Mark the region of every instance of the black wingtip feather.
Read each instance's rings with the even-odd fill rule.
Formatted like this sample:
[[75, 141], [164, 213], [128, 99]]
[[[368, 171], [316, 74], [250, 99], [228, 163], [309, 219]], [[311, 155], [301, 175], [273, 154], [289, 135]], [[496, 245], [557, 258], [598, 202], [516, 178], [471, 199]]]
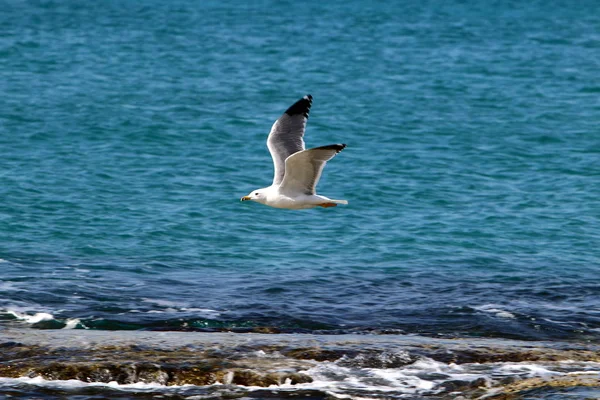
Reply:
[[285, 113], [291, 116], [297, 115], [301, 114], [308, 118], [309, 113], [312, 103], [312, 95], [308, 94], [296, 102], [285, 111]]
[[348, 145], [344, 144], [332, 144], [330, 145], [329, 145], [318, 147], [319, 149], [330, 150], [335, 150], [337, 154], [338, 153], [340, 152]]

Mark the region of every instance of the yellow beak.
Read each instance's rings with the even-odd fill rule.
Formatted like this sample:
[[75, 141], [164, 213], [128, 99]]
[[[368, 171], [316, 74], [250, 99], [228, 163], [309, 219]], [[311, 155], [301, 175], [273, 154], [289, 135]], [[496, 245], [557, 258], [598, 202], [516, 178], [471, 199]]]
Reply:
[[247, 201], [252, 199], [248, 196], [243, 196], [241, 199], [241, 201]]

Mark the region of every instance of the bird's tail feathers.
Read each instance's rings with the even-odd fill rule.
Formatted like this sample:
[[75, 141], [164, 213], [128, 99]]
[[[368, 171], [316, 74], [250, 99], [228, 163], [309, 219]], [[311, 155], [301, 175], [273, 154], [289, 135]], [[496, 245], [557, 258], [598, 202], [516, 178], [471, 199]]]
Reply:
[[346, 200], [339, 200], [331, 199], [330, 201], [334, 203], [339, 204], [347, 205], [348, 203], [348, 201]]

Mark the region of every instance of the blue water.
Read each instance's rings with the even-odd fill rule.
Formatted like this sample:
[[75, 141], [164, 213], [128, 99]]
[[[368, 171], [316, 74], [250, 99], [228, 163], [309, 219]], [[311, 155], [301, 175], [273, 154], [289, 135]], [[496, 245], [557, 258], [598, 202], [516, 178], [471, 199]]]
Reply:
[[[483, 2], [472, 0], [372, 3], [357, 2], [267, 2], [230, 6], [217, 1], [3, 1], [0, 25], [0, 320], [25, 328], [61, 328], [195, 330], [269, 330], [275, 332], [374, 332], [586, 341], [600, 339], [600, 5], [596, 1]], [[348, 206], [298, 211], [278, 210], [238, 199], [272, 180], [272, 165], [265, 141], [272, 123], [292, 103], [309, 92], [314, 98], [305, 140], [309, 147], [342, 142], [349, 146], [326, 166], [317, 191], [325, 196], [350, 200]]]

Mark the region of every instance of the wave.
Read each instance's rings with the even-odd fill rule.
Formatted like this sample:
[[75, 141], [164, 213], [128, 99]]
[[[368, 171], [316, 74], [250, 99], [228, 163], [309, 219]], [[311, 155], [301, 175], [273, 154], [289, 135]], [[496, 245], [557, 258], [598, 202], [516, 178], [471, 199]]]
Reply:
[[241, 312], [221, 311], [207, 308], [187, 307], [174, 308], [172, 304], [162, 303], [155, 308], [135, 309], [118, 313], [103, 313], [107, 316], [91, 316], [69, 315], [65, 310], [33, 309], [26, 307], [10, 307], [0, 311], [0, 325], [20, 325], [34, 330], [55, 329], [77, 329], [107, 331], [133, 331], [138, 330], [171, 332], [219, 332], [284, 334], [305, 333], [335, 335], [340, 334], [369, 334], [392, 335], [419, 334], [423, 336], [457, 338], [479, 337], [500, 338], [535, 341], [540, 340], [568, 340], [576, 342], [585, 342], [600, 339], [600, 330], [595, 322], [584, 323], [562, 319], [531, 316], [505, 306], [494, 303], [449, 309], [429, 324], [427, 316], [415, 315], [410, 319], [391, 322], [374, 320], [363, 324], [347, 324], [325, 323], [317, 316], [274, 315], [255, 312], [247, 314]]
[[14, 316], [18, 320], [31, 324], [35, 324], [39, 323], [43, 321], [49, 321], [54, 320], [54, 316], [51, 314], [43, 312], [36, 313], [32, 315], [12, 310], [7, 310], [6, 313]]
[[210, 334], [177, 332], [153, 333], [148, 332], [38, 331], [25, 337], [16, 330], [7, 329], [0, 336], [0, 390], [32, 394], [39, 390], [67, 391], [71, 394], [82, 394], [91, 388], [114, 399], [135, 392], [148, 395], [208, 396], [212, 398], [228, 396], [257, 398], [269, 393], [275, 398], [308, 397], [313, 399], [340, 398], [431, 398], [446, 399], [458, 396], [494, 398], [535, 389], [549, 390], [557, 386], [568, 387], [598, 386], [597, 376], [600, 372], [598, 348], [591, 345], [585, 348], [566, 343], [537, 343], [495, 340], [449, 340], [409, 336], [393, 336], [346, 335], [336, 336], [297, 335]]
[[497, 305], [493, 304], [486, 304], [481, 306], [473, 306], [472, 309], [479, 311], [492, 314], [496, 317], [501, 318], [515, 319], [517, 317], [512, 313], [501, 308]]

